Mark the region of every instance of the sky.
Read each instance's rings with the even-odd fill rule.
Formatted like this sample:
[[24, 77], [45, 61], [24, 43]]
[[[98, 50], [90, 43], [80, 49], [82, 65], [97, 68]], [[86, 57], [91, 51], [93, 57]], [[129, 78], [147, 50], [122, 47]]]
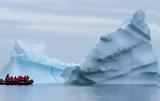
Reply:
[[[121, 26], [128, 21], [134, 12], [139, 9], [143, 10], [153, 19], [148, 22], [153, 22], [157, 23], [157, 19], [159, 24], [151, 24], [152, 29], [156, 29], [153, 35], [154, 40], [153, 43], [157, 44], [160, 37], [157, 33], [160, 32], [159, 27], [160, 22], [157, 16], [160, 16], [160, 1], [158, 0], [146, 1], [148, 0], [0, 0], [0, 66], [2, 67], [9, 61], [14, 45], [15, 40], [24, 40], [30, 42], [37, 43], [42, 42], [46, 45], [47, 51], [46, 51], [50, 58], [55, 58], [61, 60], [65, 62], [72, 62], [79, 63], [95, 45], [98, 41], [100, 36], [104, 34], [112, 32]], [[152, 21], [155, 17], [156, 20]], [[160, 48], [156, 48], [157, 50]]]

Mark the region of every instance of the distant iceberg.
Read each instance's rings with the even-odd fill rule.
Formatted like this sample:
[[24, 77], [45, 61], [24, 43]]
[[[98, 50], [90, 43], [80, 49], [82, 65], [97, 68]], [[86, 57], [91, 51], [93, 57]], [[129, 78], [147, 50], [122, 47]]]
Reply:
[[13, 76], [22, 75], [28, 75], [32, 78], [33, 78], [35, 83], [64, 83], [64, 78], [60, 76], [65, 67], [68, 66], [75, 65], [73, 64], [67, 64], [63, 62], [56, 59], [50, 59], [45, 53], [45, 45], [41, 43], [40, 44], [36, 44], [30, 43], [30, 44], [21, 40], [17, 40], [16, 42], [15, 40], [15, 44], [13, 52], [9, 62], [6, 65], [1, 72], [1, 77], [5, 77], [6, 74], [15, 75]]
[[158, 80], [158, 68], [157, 60], [153, 51], [151, 42], [150, 29], [147, 24], [145, 20], [145, 14], [142, 10], [138, 10], [133, 16], [130, 21], [125, 27], [117, 29], [116, 31], [105, 35], [101, 36], [99, 41], [94, 48], [90, 51], [88, 55], [80, 65], [75, 66], [71, 66], [65, 69], [62, 74], [66, 81], [66, 83], [71, 84], [85, 85], [94, 84], [157, 84]]

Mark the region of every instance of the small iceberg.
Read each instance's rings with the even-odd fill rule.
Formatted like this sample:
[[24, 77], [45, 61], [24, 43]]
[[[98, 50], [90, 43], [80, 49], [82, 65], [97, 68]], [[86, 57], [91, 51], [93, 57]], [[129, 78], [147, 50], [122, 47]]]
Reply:
[[8, 74], [16, 76], [21, 75], [28, 75], [33, 78], [35, 84], [36, 83], [64, 83], [64, 78], [60, 76], [62, 72], [67, 65], [70, 65], [56, 59], [50, 59], [45, 53], [45, 46], [43, 43], [37, 44], [30, 43], [30, 44], [21, 40], [17, 40], [16, 42], [15, 40], [15, 45], [13, 50], [12, 55], [9, 62], [6, 65], [1, 72], [1, 77], [3, 77], [3, 78]]

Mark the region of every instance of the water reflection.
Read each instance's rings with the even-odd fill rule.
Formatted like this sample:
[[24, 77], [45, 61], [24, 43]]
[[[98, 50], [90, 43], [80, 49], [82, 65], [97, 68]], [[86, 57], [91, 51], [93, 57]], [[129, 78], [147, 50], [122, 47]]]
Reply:
[[88, 87], [86, 86], [74, 86], [54, 85], [34, 85], [32, 86], [0, 86], [0, 92], [1, 96], [0, 97], [0, 101], [160, 101], [160, 88], [154, 85], [110, 85], [92, 86]]

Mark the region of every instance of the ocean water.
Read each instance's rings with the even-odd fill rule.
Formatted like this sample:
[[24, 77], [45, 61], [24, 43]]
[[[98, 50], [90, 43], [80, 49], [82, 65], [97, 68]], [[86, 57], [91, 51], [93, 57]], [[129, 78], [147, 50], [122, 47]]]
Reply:
[[126, 85], [112, 84], [108, 85], [90, 86], [77, 86], [57, 85], [50, 85], [45, 84], [43, 85], [21, 86], [6, 86], [4, 85], [0, 86], [0, 101], [160, 101], [160, 88], [159, 88], [155, 85]]

